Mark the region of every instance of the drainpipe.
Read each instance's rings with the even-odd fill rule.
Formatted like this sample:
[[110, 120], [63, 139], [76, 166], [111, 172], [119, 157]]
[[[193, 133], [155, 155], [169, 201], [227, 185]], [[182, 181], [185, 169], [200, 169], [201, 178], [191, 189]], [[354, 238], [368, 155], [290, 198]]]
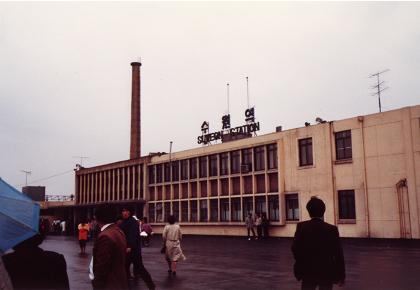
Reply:
[[363, 159], [362, 157], [363, 165], [363, 181], [364, 191], [365, 209], [366, 229], [366, 237], [370, 238], [370, 228], [369, 209], [368, 188], [367, 180], [366, 161], [365, 145], [364, 130], [364, 117], [359, 115], [358, 119], [360, 127], [362, 140], [362, 153]]
[[333, 154], [334, 156], [333, 149], [333, 137], [332, 139], [333, 133], [333, 121], [329, 121], [331, 122], [328, 122], [329, 126], [329, 130], [330, 150], [330, 165], [332, 184], [332, 192], [333, 204], [333, 208], [334, 224], [336, 225], [338, 224], [338, 220], [336, 206], [337, 208], [336, 199], [336, 188], [334, 172], [334, 167]]

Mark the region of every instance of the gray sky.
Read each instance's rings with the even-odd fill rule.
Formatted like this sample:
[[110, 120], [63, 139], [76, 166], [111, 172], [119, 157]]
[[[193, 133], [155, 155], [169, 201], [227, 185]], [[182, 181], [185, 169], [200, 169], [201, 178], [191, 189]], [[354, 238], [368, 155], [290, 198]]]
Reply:
[[[92, 166], [128, 159], [129, 144], [131, 83], [131, 62], [142, 57], [142, 155], [158, 151], [169, 151], [169, 141], [173, 141], [173, 152], [198, 147], [196, 137], [201, 134], [200, 127], [204, 120], [210, 121], [210, 131], [221, 130], [221, 117], [227, 111], [226, 82], [230, 82], [230, 110], [232, 127], [243, 125], [246, 106], [246, 76], [249, 76], [250, 102], [255, 107], [257, 120], [262, 125], [259, 134], [272, 133], [279, 124], [285, 129], [300, 127], [307, 121], [313, 123], [317, 115], [329, 121], [378, 112], [378, 98], [371, 96], [374, 80], [367, 77], [371, 74], [389, 68], [384, 77], [389, 87], [382, 96], [383, 111], [420, 104], [420, 3], [366, 2], [333, 3], [243, 2], [207, 2], [51, 3], [18, 3], [0, 3], [0, 177], [19, 188], [26, 180], [22, 169], [33, 171], [28, 182], [72, 170], [79, 161], [72, 156], [89, 156], [83, 165]], [[69, 194], [74, 192], [74, 175], [72, 172], [31, 185], [47, 185], [47, 194]]]

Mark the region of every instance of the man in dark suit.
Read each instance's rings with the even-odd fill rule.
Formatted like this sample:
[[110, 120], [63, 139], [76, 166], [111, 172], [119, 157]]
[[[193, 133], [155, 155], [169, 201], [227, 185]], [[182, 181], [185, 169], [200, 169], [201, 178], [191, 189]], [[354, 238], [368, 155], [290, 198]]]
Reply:
[[119, 226], [126, 236], [127, 242], [126, 270], [128, 279], [131, 279], [130, 268], [132, 262], [133, 266], [133, 270], [135, 278], [141, 277], [144, 281], [149, 289], [155, 289], [155, 285], [149, 273], [144, 266], [142, 261], [141, 250], [140, 230], [140, 225], [138, 221], [132, 216], [133, 212], [131, 208], [125, 206], [122, 210], [122, 221]]
[[125, 263], [126, 255], [126, 249], [127, 245], [125, 236], [118, 226], [114, 223], [116, 219], [115, 212], [106, 206], [96, 209], [95, 216], [97, 224], [100, 229], [100, 232], [94, 244], [93, 253], [93, 273], [94, 277], [92, 281], [93, 289], [128, 289], [128, 285], [126, 277]]
[[14, 289], [69, 289], [69, 282], [66, 267], [66, 262], [64, 256], [55, 252], [49, 251], [45, 251], [37, 246], [42, 243], [43, 239], [41, 235], [37, 234], [14, 247], [14, 252], [4, 255], [3, 258], [4, 265], [8, 272]]
[[302, 290], [316, 289], [317, 286], [321, 290], [331, 290], [334, 284], [343, 285], [345, 278], [345, 270], [343, 253], [337, 227], [329, 224], [322, 220], [325, 210], [325, 204], [320, 198], [312, 197], [306, 206], [310, 216], [311, 220], [298, 223], [292, 247], [292, 251], [295, 259], [294, 274], [298, 281], [302, 281]]

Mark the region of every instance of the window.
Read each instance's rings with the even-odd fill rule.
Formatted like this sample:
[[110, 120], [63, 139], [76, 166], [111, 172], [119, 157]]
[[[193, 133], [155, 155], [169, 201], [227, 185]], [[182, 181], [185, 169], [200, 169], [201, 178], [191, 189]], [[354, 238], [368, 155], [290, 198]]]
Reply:
[[165, 185], [165, 198], [166, 200], [170, 200], [171, 198], [171, 192], [170, 185]]
[[174, 181], [178, 181], [179, 179], [179, 161], [175, 161], [173, 162], [172, 163], [172, 180]]
[[216, 180], [211, 180], [210, 183], [211, 196], [217, 196], [218, 194], [218, 181]]
[[220, 199], [220, 220], [223, 221], [229, 221], [229, 199], [225, 199], [227, 198], [223, 199]]
[[252, 194], [253, 192], [253, 187], [252, 176], [244, 176], [243, 178], [244, 190], [243, 194]]
[[179, 186], [178, 184], [174, 184], [173, 187], [173, 199], [179, 199]]
[[172, 209], [173, 209], [172, 213], [175, 217], [177, 222], [178, 220], [179, 222], [179, 202], [175, 201], [177, 202], [173, 202], [172, 205]]
[[221, 195], [225, 195], [225, 196], [229, 195], [229, 182], [228, 178], [223, 178], [225, 179], [220, 179], [221, 187]]
[[231, 174], [235, 174], [240, 172], [240, 151], [238, 150], [230, 153], [231, 163]]
[[151, 203], [149, 203], [149, 222], [155, 222], [155, 204]]
[[163, 222], [163, 214], [162, 203], [157, 203], [156, 206], [156, 222]]
[[277, 145], [275, 144], [269, 144], [271, 145], [267, 145], [267, 165], [268, 169], [276, 169], [277, 167]]
[[218, 174], [218, 164], [217, 155], [212, 155], [209, 157], [210, 169], [210, 176], [217, 176]]
[[227, 153], [223, 153], [221, 154], [220, 155], [220, 175], [227, 175], [228, 173], [228, 166], [229, 162], [228, 157], [229, 159], [229, 154]]
[[351, 134], [351, 130], [347, 130], [347, 131], [336, 132], [335, 135], [336, 154], [336, 158], [337, 160], [350, 159], [352, 158], [352, 149]]
[[216, 199], [211, 199], [210, 202], [210, 221], [217, 222], [218, 220], [218, 200]]
[[264, 150], [264, 146], [260, 146], [255, 148], [254, 149], [255, 170], [257, 171], [264, 170], [265, 168]]
[[155, 168], [153, 165], [148, 167], [149, 173], [149, 184], [154, 184], [155, 182]]
[[200, 196], [202, 197], [206, 197], [207, 195], [207, 181], [200, 181]]
[[196, 158], [192, 158], [191, 160], [190, 158], [190, 179], [194, 179], [197, 178], [197, 160]]
[[299, 219], [299, 209], [298, 194], [287, 194], [286, 196], [285, 194], [286, 214], [286, 220], [289, 221], [298, 221]]
[[355, 197], [354, 190], [340, 190], [338, 191], [339, 213], [339, 219], [356, 219], [355, 208]]
[[181, 180], [185, 180], [188, 179], [188, 160], [182, 160], [181, 163]]
[[272, 173], [268, 174], [269, 184], [269, 192], [278, 192], [278, 173], [276, 172], [277, 173]]
[[171, 179], [170, 172], [171, 174], [170, 169], [170, 163], [165, 163], [164, 166], [164, 181], [166, 182], [170, 182]]
[[247, 170], [243, 170], [248, 172], [251, 171], [252, 171], [252, 150], [251, 148], [249, 149], [243, 149], [242, 152], [242, 164], [244, 167], [247, 166]]
[[204, 157], [200, 157], [199, 160], [199, 167], [200, 171], [199, 173], [200, 178], [208, 177], [207, 176], [207, 158], [206, 156]]
[[187, 199], [188, 197], [188, 183], [182, 183], [181, 186], [181, 198], [183, 199]]
[[208, 220], [207, 215], [207, 200], [200, 200], [200, 222], [206, 222]]
[[157, 164], [156, 167], [156, 183], [162, 183], [163, 178], [162, 165], [163, 164]]
[[197, 197], [197, 182], [191, 182], [190, 185], [190, 197]]
[[190, 203], [190, 221], [192, 222], [196, 222], [198, 221], [197, 212], [197, 200], [191, 200]]
[[240, 198], [234, 198], [232, 199], [231, 199], [232, 217], [232, 221], [241, 221], [241, 205]]
[[181, 204], [181, 218], [182, 222], [188, 222], [188, 201], [182, 201]]
[[253, 214], [253, 198], [251, 197], [246, 197], [248, 198], [243, 198], [243, 220], [245, 220], [248, 214], [249, 213]]
[[269, 220], [274, 221], [279, 221], [279, 199], [278, 195], [274, 195], [276, 196], [268, 196], [268, 216]]
[[313, 165], [312, 146], [312, 138], [307, 138], [303, 139], [300, 139], [299, 142], [299, 165], [302, 166]]
[[259, 196], [255, 198], [255, 212], [258, 213], [266, 213], [266, 201], [265, 196]]
[[256, 182], [256, 187], [257, 193], [265, 193], [265, 176], [264, 174], [260, 174], [255, 176]]
[[233, 177], [235, 178], [231, 178], [232, 190], [232, 195], [240, 195], [240, 177]]
[[168, 217], [170, 216], [171, 208], [170, 209], [171, 205], [170, 202], [165, 202], [164, 205], [164, 217], [165, 221], [168, 221]]

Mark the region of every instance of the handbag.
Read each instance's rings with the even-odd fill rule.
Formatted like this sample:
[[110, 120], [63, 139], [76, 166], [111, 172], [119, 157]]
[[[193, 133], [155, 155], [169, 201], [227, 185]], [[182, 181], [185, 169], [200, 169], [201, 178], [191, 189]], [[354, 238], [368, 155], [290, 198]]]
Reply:
[[160, 252], [161, 254], [165, 254], [166, 252], [166, 245], [164, 244], [161, 249]]

